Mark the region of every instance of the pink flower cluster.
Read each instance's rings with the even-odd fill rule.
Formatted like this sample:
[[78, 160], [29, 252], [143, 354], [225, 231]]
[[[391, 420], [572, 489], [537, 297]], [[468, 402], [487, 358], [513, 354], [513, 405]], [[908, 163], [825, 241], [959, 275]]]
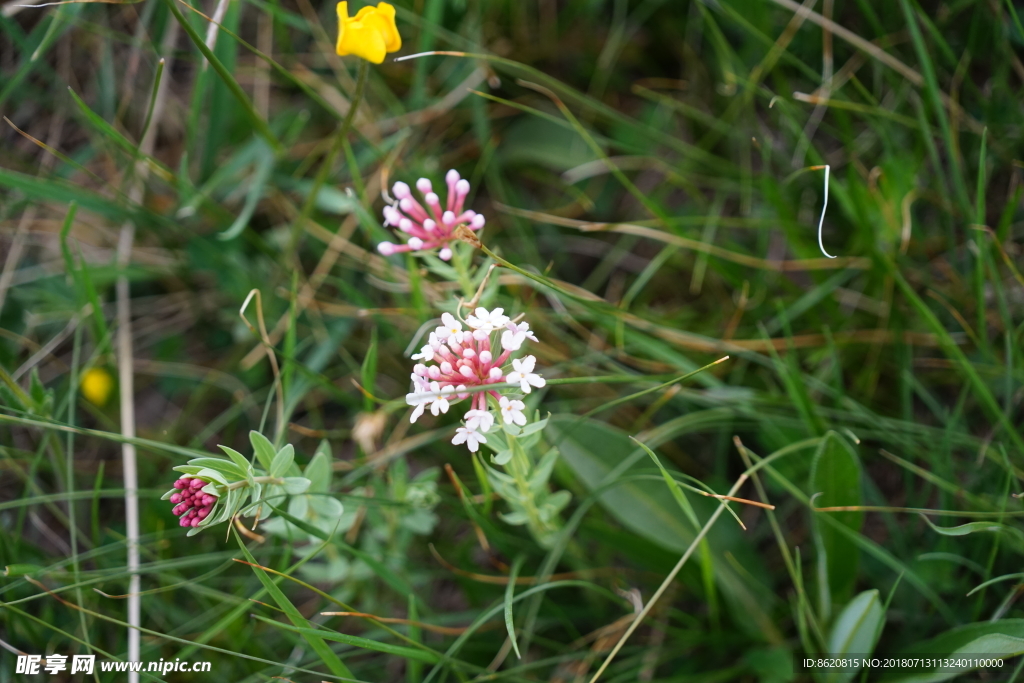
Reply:
[[442, 324], [430, 334], [428, 343], [412, 359], [422, 361], [415, 365], [412, 374], [413, 390], [405, 399], [414, 409], [410, 418], [413, 423], [429, 408], [432, 414], [447, 413], [451, 402], [470, 398], [470, 408], [465, 415], [465, 426], [459, 427], [452, 444], [466, 443], [471, 452], [477, 451], [480, 443], [486, 443], [485, 433], [495, 424], [495, 418], [488, 408], [487, 395], [498, 400], [500, 417], [507, 424], [525, 425], [525, 403], [501, 395], [497, 390], [470, 392], [470, 388], [506, 383], [518, 384], [523, 393], [530, 393], [533, 387], [543, 387], [546, 381], [535, 372], [536, 359], [533, 355], [511, 360], [511, 368], [505, 367], [512, 354], [520, 349], [525, 340], [538, 341], [526, 322], [513, 323], [500, 307], [490, 311], [480, 307], [464, 321], [469, 329], [464, 331], [462, 322], [449, 313], [442, 314]]
[[171, 495], [170, 501], [176, 505], [172, 510], [173, 514], [180, 517], [180, 527], [197, 527], [201, 521], [210, 515], [218, 499], [216, 496], [200, 491], [208, 482], [202, 479], [187, 476], [183, 476], [174, 482], [173, 487], [180, 491]]
[[485, 218], [471, 210], [464, 210], [464, 202], [470, 190], [469, 182], [461, 178], [458, 172], [453, 169], [448, 171], [445, 178], [448, 190], [445, 206], [442, 210], [441, 198], [434, 191], [430, 180], [421, 177], [415, 185], [423, 197], [426, 208], [415, 198], [409, 185], [403, 182], [396, 182], [391, 190], [397, 201], [396, 205], [384, 206], [384, 226], [395, 226], [409, 237], [404, 245], [385, 241], [378, 244], [378, 250], [384, 257], [401, 252], [430, 250], [440, 248], [438, 255], [443, 261], [451, 259], [452, 251], [449, 245], [455, 238], [455, 231], [460, 225], [474, 231], [479, 230], [485, 226]]

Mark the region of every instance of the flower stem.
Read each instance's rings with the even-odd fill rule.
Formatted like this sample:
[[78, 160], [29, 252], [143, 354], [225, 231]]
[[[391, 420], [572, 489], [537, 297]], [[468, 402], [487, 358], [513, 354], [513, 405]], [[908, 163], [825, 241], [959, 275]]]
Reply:
[[468, 299], [473, 299], [475, 291], [469, 271], [471, 256], [464, 256], [457, 244], [453, 242], [452, 247], [452, 265], [457, 274], [459, 283], [463, 290], [464, 296]]
[[550, 524], [545, 524], [541, 519], [536, 503], [535, 496], [529, 484], [528, 477], [532, 467], [532, 463], [524, 450], [515, 437], [509, 434], [508, 441], [513, 454], [506, 469], [513, 478], [519, 491], [522, 508], [528, 519], [527, 526], [541, 544], [545, 545], [545, 538], [549, 538], [553, 530]]
[[355, 90], [351, 99], [348, 111], [336, 132], [333, 142], [322, 162], [315, 177], [309, 193], [292, 228], [288, 251], [291, 256], [295, 258], [299, 240], [306, 223], [311, 214], [320, 190], [326, 181], [339, 153], [343, 148], [354, 119], [355, 114], [362, 100], [368, 74], [368, 62], [360, 58]]

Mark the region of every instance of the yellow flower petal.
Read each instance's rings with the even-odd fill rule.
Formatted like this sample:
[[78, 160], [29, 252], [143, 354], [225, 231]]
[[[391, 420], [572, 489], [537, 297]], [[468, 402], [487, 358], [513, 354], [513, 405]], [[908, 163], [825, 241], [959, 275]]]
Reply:
[[339, 56], [354, 55], [376, 64], [382, 63], [387, 53], [396, 51], [401, 48], [401, 39], [395, 23], [395, 10], [393, 6], [384, 2], [379, 3], [377, 7], [367, 6], [362, 8], [355, 17], [349, 17], [347, 2], [339, 2], [337, 9], [339, 29], [336, 51]]
[[80, 385], [81, 392], [86, 399], [95, 405], [101, 407], [105, 405], [113, 391], [114, 385], [113, 379], [109, 372], [102, 368], [92, 368], [82, 375]]

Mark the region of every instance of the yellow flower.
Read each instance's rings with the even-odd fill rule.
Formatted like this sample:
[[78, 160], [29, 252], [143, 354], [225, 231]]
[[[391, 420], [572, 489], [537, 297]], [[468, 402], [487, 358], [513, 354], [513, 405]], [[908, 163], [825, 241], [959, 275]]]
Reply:
[[109, 398], [114, 388], [114, 382], [112, 377], [107, 370], [100, 368], [92, 368], [82, 375], [80, 386], [83, 396], [89, 401], [95, 405], [101, 407], [105, 405]]
[[386, 54], [401, 49], [401, 39], [395, 23], [395, 7], [385, 2], [380, 2], [376, 7], [368, 6], [361, 8], [355, 17], [348, 17], [347, 2], [339, 2], [337, 9], [339, 24], [339, 33], [336, 48], [338, 56], [354, 55], [376, 64], [382, 63]]

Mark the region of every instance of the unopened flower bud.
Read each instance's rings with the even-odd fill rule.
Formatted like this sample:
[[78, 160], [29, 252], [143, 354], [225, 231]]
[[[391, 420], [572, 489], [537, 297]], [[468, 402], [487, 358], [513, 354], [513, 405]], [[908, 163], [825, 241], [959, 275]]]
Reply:
[[426, 178], [420, 178], [416, 184], [417, 189], [422, 193], [426, 194], [432, 192], [432, 184], [430, 180]]
[[377, 248], [380, 254], [384, 256], [389, 256], [395, 253], [394, 251], [396, 245], [390, 242], [385, 241], [378, 244]]
[[411, 191], [409, 185], [403, 182], [399, 181], [393, 185], [393, 192], [394, 196], [401, 200], [405, 199], [411, 196]]

